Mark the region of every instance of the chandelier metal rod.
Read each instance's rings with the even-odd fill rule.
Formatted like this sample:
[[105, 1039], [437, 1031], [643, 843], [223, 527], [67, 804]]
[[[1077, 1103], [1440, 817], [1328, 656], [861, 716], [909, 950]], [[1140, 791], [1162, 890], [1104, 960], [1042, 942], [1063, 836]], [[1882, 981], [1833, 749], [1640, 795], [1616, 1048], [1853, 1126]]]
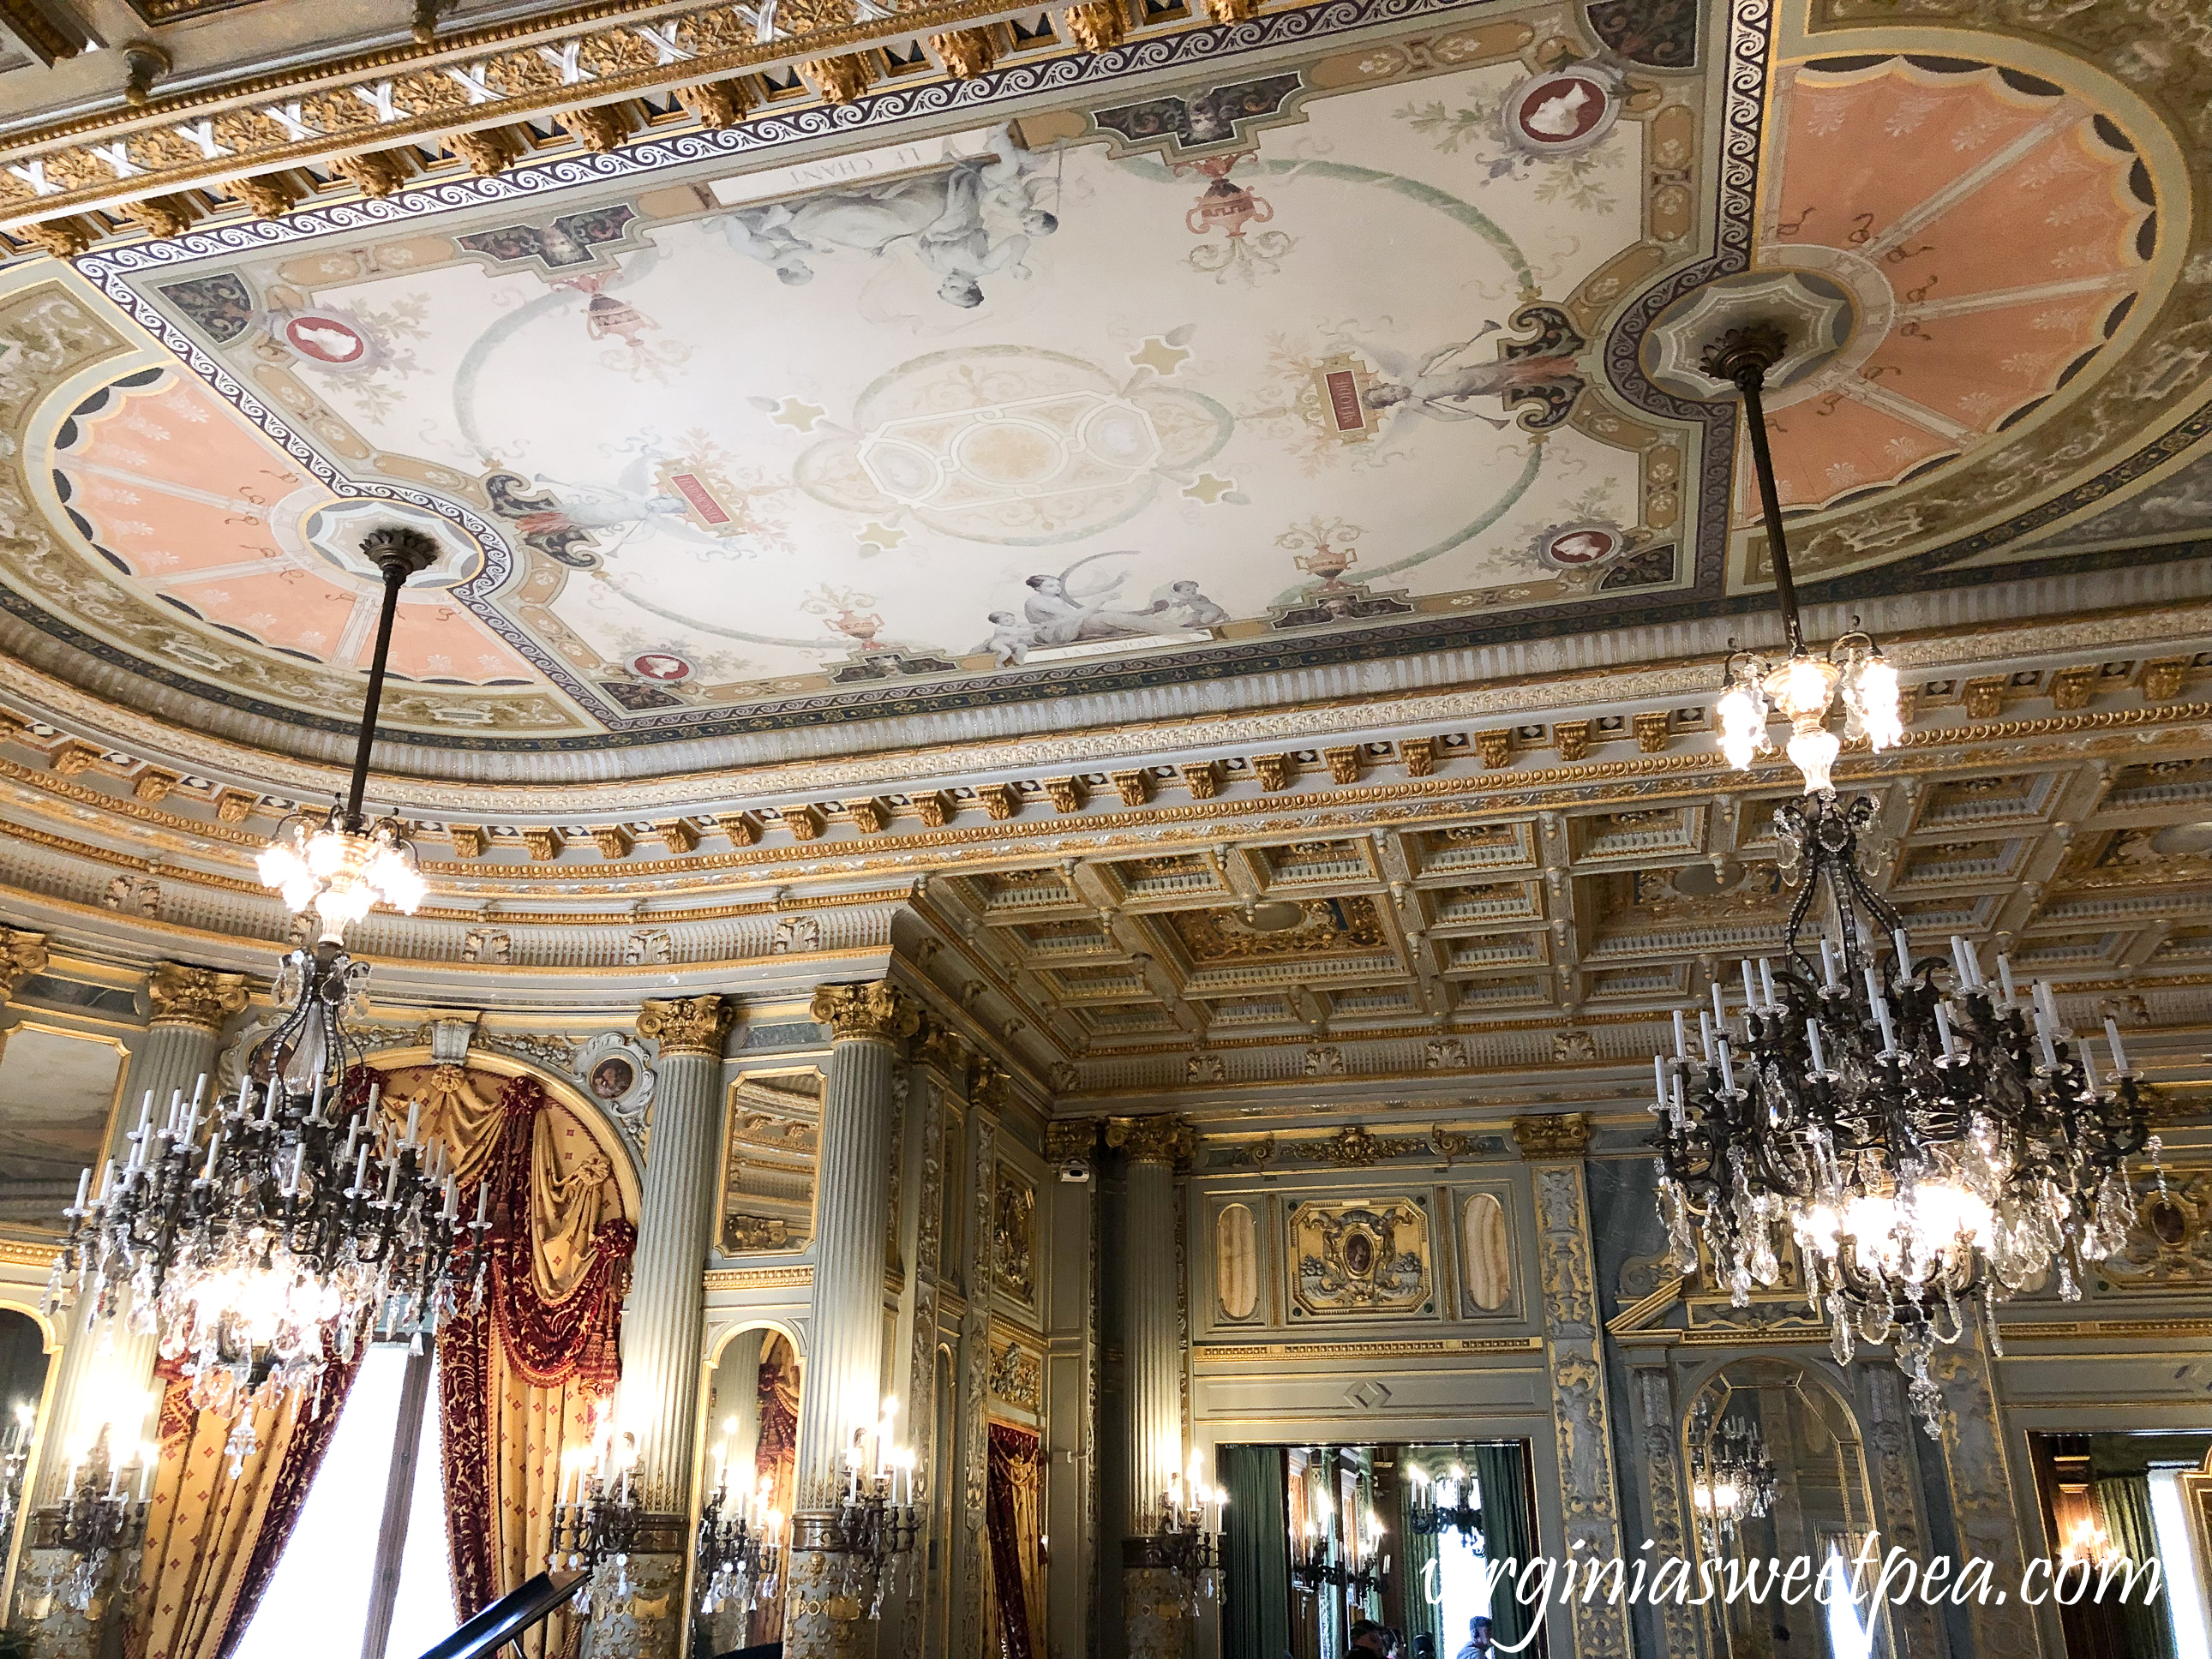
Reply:
[[1708, 357], [1708, 366], [1726, 375], [1737, 386], [1742, 400], [1779, 606], [1784, 613], [1790, 652], [1794, 656], [1804, 650], [1802, 624], [1795, 590], [1764, 409], [1763, 394], [1765, 371], [1783, 357], [1787, 337], [1773, 325], [1756, 324], [1729, 331]]
[[437, 545], [419, 531], [393, 527], [374, 533], [364, 544], [363, 550], [380, 567], [384, 586], [362, 717], [344, 805], [344, 829], [357, 833], [363, 829], [362, 805], [374, 741], [399, 593], [408, 580], [435, 560]]

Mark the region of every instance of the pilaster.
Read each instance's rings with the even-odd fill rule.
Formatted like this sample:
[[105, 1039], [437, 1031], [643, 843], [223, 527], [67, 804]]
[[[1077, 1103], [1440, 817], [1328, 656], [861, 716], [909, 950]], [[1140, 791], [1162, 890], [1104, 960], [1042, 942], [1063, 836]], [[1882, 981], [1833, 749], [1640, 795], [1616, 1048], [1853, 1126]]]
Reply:
[[[1552, 1389], [1565, 1537], [1563, 1553], [1601, 1561], [1625, 1556], [1613, 1459], [1608, 1404], [1595, 1290], [1584, 1164], [1590, 1133], [1588, 1113], [1516, 1116], [1511, 1126], [1523, 1158], [1529, 1164], [1535, 1197], [1547, 1364]], [[1574, 1604], [1571, 1650], [1581, 1659], [1627, 1659], [1632, 1650], [1626, 1608], [1601, 1602]]]
[[1097, 1118], [1054, 1120], [1046, 1125], [1042, 1152], [1058, 1181], [1048, 1233], [1053, 1263], [1048, 1310], [1048, 1445], [1067, 1455], [1051, 1458], [1046, 1470], [1045, 1513], [1048, 1536], [1055, 1541], [1048, 1573], [1050, 1644], [1055, 1651], [1073, 1656], [1087, 1650], [1093, 1618], [1101, 1522], [1097, 1487], [1100, 1351], [1096, 1161], [1102, 1124]]
[[1122, 1544], [1122, 1615], [1128, 1659], [1182, 1659], [1188, 1643], [1188, 1598], [1156, 1559], [1150, 1535], [1158, 1522], [1161, 1500], [1182, 1462], [1183, 1430], [1176, 1252], [1171, 1246], [1177, 1227], [1176, 1182], [1178, 1166], [1187, 1164], [1194, 1147], [1194, 1132], [1177, 1114], [1109, 1119], [1106, 1140], [1126, 1155], [1124, 1249], [1119, 1264], [1125, 1379], [1126, 1481], [1118, 1504]]
[[[2020, 1584], [2025, 1566], [2019, 1529], [2021, 1510], [1998, 1416], [1996, 1381], [1982, 1334], [1977, 1328], [1935, 1357], [1929, 1370], [1940, 1390], [1948, 1420], [1941, 1443], [1960, 1559], [1989, 1561], [1995, 1584]], [[1994, 1597], [1968, 1600], [1967, 1611], [1975, 1652], [2015, 1659], [2040, 1659], [2043, 1650], [2039, 1625], [2027, 1605], [2017, 1595], [2000, 1604]]]

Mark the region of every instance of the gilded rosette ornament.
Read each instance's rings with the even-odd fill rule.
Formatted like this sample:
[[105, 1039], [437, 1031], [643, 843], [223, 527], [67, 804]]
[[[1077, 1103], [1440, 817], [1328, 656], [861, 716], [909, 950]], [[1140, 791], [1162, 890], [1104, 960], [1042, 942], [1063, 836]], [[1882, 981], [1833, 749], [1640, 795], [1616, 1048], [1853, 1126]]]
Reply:
[[25, 980], [42, 971], [47, 964], [46, 934], [0, 926], [0, 1003], [3, 1003]]
[[1586, 1112], [1516, 1116], [1511, 1120], [1511, 1128], [1524, 1161], [1579, 1160], [1587, 1153], [1590, 1137], [1590, 1115]]
[[827, 984], [816, 988], [811, 1008], [812, 1020], [830, 1029], [833, 1041], [870, 1039], [890, 1042], [915, 1035], [920, 1027], [921, 1014], [910, 999], [884, 981], [856, 984]]
[[1121, 1149], [1131, 1161], [1185, 1164], [1195, 1155], [1196, 1133], [1189, 1122], [1179, 1114], [1157, 1113], [1136, 1116], [1109, 1119], [1106, 1134], [1108, 1146]]
[[662, 1056], [690, 1054], [719, 1057], [735, 1014], [735, 1003], [718, 994], [696, 997], [647, 1001], [641, 1005], [635, 1028], [640, 1038], [657, 1041]]
[[148, 990], [153, 1009], [152, 1025], [185, 1025], [214, 1031], [246, 1006], [249, 998], [244, 975], [164, 961], [157, 963], [149, 975]]

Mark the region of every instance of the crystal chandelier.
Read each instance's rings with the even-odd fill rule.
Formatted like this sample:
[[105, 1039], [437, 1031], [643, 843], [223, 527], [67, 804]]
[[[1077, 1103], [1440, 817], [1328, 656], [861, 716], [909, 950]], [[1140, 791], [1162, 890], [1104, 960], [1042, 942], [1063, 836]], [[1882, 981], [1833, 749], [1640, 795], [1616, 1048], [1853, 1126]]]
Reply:
[[[1928, 1366], [1936, 1345], [1958, 1340], [1978, 1305], [1994, 1352], [2000, 1352], [1993, 1305], [2055, 1273], [2061, 1296], [2077, 1299], [2084, 1268], [2119, 1249], [2136, 1216], [2126, 1160], [2157, 1146], [2115, 1022], [2106, 1019], [2106, 1067], [2065, 1026], [2047, 982], [2020, 997], [2008, 957], [1998, 957], [1999, 987], [1986, 983], [1972, 945], [1954, 936], [1950, 956], [1913, 958], [1901, 916], [1863, 880], [1856, 844], [1875, 803], [1822, 792], [1777, 810], [1784, 878], [1802, 878], [1778, 958], [1743, 963], [1740, 1028], [1717, 981], [1710, 1010], [1698, 1010], [1699, 1052], [1690, 1053], [1682, 1013], [1674, 1014], [1674, 1054], [1655, 1058], [1660, 1204], [1678, 1271], [1699, 1272], [1701, 1249], [1736, 1304], [1789, 1279], [1782, 1247], [1794, 1242], [1810, 1310], [1829, 1322], [1838, 1363], [1849, 1363], [1856, 1343], [1892, 1342], [1929, 1435], [1940, 1434], [1943, 1407]], [[1800, 947], [1800, 927], [1825, 892], [1829, 932], [1818, 941], [1818, 966]]]
[[[1770, 324], [1755, 323], [1727, 331], [1705, 354], [1702, 365], [1709, 374], [1734, 382], [1742, 398], [1779, 604], [1787, 629], [1787, 653], [1779, 662], [1732, 647], [1724, 672], [1726, 687], [1716, 709], [1722, 747], [1732, 768], [1747, 770], [1758, 755], [1772, 750], [1766, 728], [1771, 714], [1779, 712], [1790, 724], [1786, 750], [1810, 793], [1831, 788], [1831, 772], [1843, 740], [1864, 738], [1877, 752], [1897, 744], [1904, 732], [1898, 677], [1870, 635], [1855, 629], [1839, 637], [1824, 656], [1807, 647], [1797, 606], [1761, 399], [1765, 372], [1783, 359], [1788, 343], [1782, 330]], [[1842, 739], [1826, 724], [1839, 695], [1845, 717]]]
[[1690, 1457], [1692, 1507], [1707, 1548], [1715, 1548], [1718, 1541], [1732, 1537], [1741, 1521], [1768, 1515], [1778, 1490], [1778, 1475], [1756, 1424], [1738, 1418], [1713, 1422], [1703, 1403], [1691, 1436]]
[[885, 1598], [896, 1589], [902, 1563], [911, 1571], [921, 1526], [914, 1451], [894, 1444], [893, 1426], [899, 1407], [896, 1396], [884, 1399], [878, 1425], [857, 1428], [845, 1454], [847, 1477], [843, 1491], [835, 1494], [827, 1527], [837, 1540], [830, 1545], [838, 1592], [862, 1607], [867, 1620], [880, 1620]]
[[272, 999], [286, 1017], [252, 1049], [235, 1092], [204, 1110], [204, 1074], [188, 1104], [177, 1091], [160, 1121], [149, 1090], [125, 1162], [107, 1161], [95, 1194], [85, 1170], [47, 1291], [49, 1310], [78, 1307], [88, 1327], [113, 1320], [156, 1340], [160, 1354], [189, 1378], [191, 1405], [235, 1420], [228, 1449], [234, 1474], [254, 1447], [253, 1412], [284, 1394], [316, 1395], [327, 1364], [347, 1362], [369, 1336], [434, 1337], [474, 1264], [474, 1295], [481, 1300], [490, 1219], [488, 1182], [465, 1221], [443, 1142], [424, 1142], [412, 1107], [404, 1131], [380, 1103], [343, 1018], [361, 998], [368, 968], [343, 951], [337, 933], [368, 904], [393, 843], [360, 829], [360, 811], [398, 586], [435, 556], [435, 545], [416, 532], [393, 529], [369, 536], [363, 548], [386, 574], [385, 600], [347, 806], [300, 854], [315, 886], [306, 896], [325, 924], [319, 943], [287, 956], [276, 975]]
[[1480, 1483], [1461, 1463], [1454, 1463], [1445, 1474], [1433, 1478], [1418, 1464], [1407, 1469], [1415, 1489], [1408, 1521], [1416, 1535], [1431, 1536], [1457, 1531], [1478, 1550], [1481, 1547], [1482, 1527]]
[[363, 918], [379, 902], [405, 915], [414, 913], [426, 891], [405, 823], [391, 817], [366, 820], [362, 803], [399, 593], [408, 579], [434, 562], [439, 549], [428, 536], [411, 528], [389, 527], [371, 533], [361, 550], [383, 574], [383, 593], [362, 719], [346, 799], [320, 813], [295, 811], [280, 823], [276, 836], [258, 857], [258, 870], [264, 884], [279, 890], [285, 903], [295, 914], [316, 915], [325, 943], [338, 944], [347, 926]]

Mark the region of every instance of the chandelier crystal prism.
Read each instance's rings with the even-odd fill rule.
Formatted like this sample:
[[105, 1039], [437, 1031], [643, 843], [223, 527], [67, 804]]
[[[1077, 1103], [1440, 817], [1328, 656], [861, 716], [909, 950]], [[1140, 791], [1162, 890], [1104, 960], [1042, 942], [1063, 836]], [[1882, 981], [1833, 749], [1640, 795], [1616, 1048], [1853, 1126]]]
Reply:
[[343, 951], [337, 934], [377, 897], [415, 891], [391, 874], [396, 840], [361, 826], [360, 811], [398, 586], [435, 556], [435, 545], [416, 531], [378, 531], [363, 545], [385, 574], [385, 599], [347, 805], [295, 848], [325, 930], [320, 940], [283, 958], [271, 994], [284, 1018], [250, 1050], [235, 1090], [208, 1108], [204, 1074], [188, 1103], [177, 1090], [162, 1114], [149, 1090], [123, 1161], [108, 1160], [95, 1190], [85, 1170], [47, 1288], [49, 1310], [77, 1309], [88, 1328], [110, 1321], [155, 1340], [161, 1358], [179, 1367], [195, 1408], [235, 1419], [228, 1449], [234, 1474], [255, 1446], [254, 1413], [288, 1395], [317, 1396], [328, 1366], [348, 1362], [372, 1335], [433, 1340], [471, 1277], [480, 1303], [490, 1223], [489, 1183], [480, 1181], [469, 1214], [443, 1141], [425, 1138], [415, 1107], [402, 1122], [383, 1103], [344, 1020], [362, 998], [368, 968]]
[[325, 942], [341, 942], [347, 927], [366, 916], [379, 903], [411, 915], [426, 893], [407, 825], [394, 817], [365, 818], [362, 804], [399, 594], [408, 580], [435, 562], [437, 545], [420, 531], [395, 526], [377, 531], [364, 539], [362, 551], [382, 573], [383, 593], [362, 720], [346, 799], [320, 813], [296, 811], [288, 816], [257, 860], [258, 875], [296, 915], [314, 915]]
[[[1741, 764], [1764, 742], [1764, 697], [1792, 719], [1790, 749], [1808, 789], [1775, 811], [1780, 878], [1796, 890], [1778, 957], [1741, 963], [1741, 1004], [1731, 1008], [1723, 975], [1715, 975], [1692, 1052], [1683, 1012], [1674, 1014], [1674, 1053], [1655, 1057], [1658, 1198], [1675, 1267], [1686, 1277], [1708, 1273], [1745, 1306], [1755, 1288], [1801, 1290], [1814, 1316], [1828, 1322], [1837, 1362], [1849, 1363], [1857, 1345], [1891, 1343], [1927, 1433], [1940, 1436], [1945, 1410], [1929, 1365], [1935, 1349], [1983, 1325], [1993, 1352], [2002, 1352], [1994, 1307], [2055, 1273], [2061, 1296], [2078, 1298], [2086, 1268], [2120, 1249], [2136, 1218], [2128, 1158], [2159, 1148], [2115, 1022], [2105, 1020], [2106, 1066], [2067, 1028], [2051, 985], [2020, 996], [2008, 957], [1998, 956], [1999, 986], [1987, 983], [1972, 943], [1954, 937], [1948, 954], [1915, 956], [1905, 917], [1868, 883], [1859, 846], [1879, 810], [1869, 795], [1838, 800], [1830, 774], [1840, 743], [1824, 724], [1839, 684], [1854, 733], [1879, 745], [1897, 738], [1895, 678], [1865, 635], [1849, 635], [1826, 659], [1804, 650], [1758, 389], [1784, 346], [1778, 330], [1755, 325], [1730, 330], [1706, 356], [1707, 370], [1742, 389], [1790, 654], [1779, 666], [1731, 656], [1735, 688], [1723, 702], [1723, 741]], [[1818, 951], [1803, 946], [1809, 919]]]
[[1742, 1522], [1768, 1515], [1779, 1490], [1779, 1474], [1765, 1449], [1758, 1424], [1741, 1419], [1715, 1419], [1702, 1407], [1690, 1437], [1690, 1467], [1692, 1510], [1705, 1547], [1710, 1552], [1733, 1536]]

